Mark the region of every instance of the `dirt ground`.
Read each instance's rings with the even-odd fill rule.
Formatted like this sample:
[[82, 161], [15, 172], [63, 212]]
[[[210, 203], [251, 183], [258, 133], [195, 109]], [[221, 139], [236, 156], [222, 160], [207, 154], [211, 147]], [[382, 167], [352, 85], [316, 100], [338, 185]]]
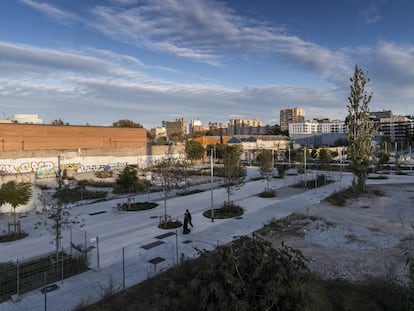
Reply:
[[305, 211], [290, 216], [266, 227], [260, 234], [272, 242], [275, 247], [280, 247], [282, 241], [288, 245], [300, 249], [308, 260], [309, 269], [327, 279], [343, 278], [353, 282], [381, 277], [390, 276], [401, 281], [406, 280], [408, 270], [406, 270], [404, 252], [408, 249], [414, 249], [414, 184], [389, 184], [368, 186], [369, 194], [347, 201], [346, 205], [342, 207], [334, 206], [326, 202], [315, 204]]

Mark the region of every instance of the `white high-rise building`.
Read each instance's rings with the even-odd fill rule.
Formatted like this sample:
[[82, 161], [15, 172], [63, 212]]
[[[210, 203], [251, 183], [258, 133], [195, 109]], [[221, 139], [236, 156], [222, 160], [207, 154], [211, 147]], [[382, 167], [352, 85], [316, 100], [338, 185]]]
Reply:
[[347, 127], [344, 121], [340, 120], [334, 120], [330, 121], [326, 119], [322, 120], [318, 120], [308, 121], [301, 123], [289, 123], [289, 135], [299, 135], [312, 134], [333, 133], [347, 133]]

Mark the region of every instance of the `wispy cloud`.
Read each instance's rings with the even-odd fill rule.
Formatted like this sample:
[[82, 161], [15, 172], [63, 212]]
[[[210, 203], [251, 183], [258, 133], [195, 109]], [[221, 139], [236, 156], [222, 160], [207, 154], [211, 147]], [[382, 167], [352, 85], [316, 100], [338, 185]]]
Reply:
[[39, 2], [31, 0], [20, 0], [20, 2], [29, 6], [36, 10], [41, 12], [46, 15], [56, 20], [57, 22], [65, 24], [76, 22], [81, 22], [82, 18], [78, 15], [70, 12], [64, 11], [55, 6], [50, 5], [44, 2]]
[[231, 55], [241, 55], [258, 53], [279, 56], [290, 62], [304, 66], [323, 77], [329, 76], [333, 71], [346, 70], [344, 55], [339, 51], [334, 51], [316, 44], [287, 34], [285, 28], [238, 15], [226, 5], [220, 2], [200, 0], [142, 0], [138, 2], [124, 0], [114, 1], [128, 6], [112, 5], [108, 4], [91, 7], [89, 12], [93, 18], [85, 19], [73, 13], [64, 11], [48, 4], [35, 2], [34, 0], [20, 0], [28, 5], [56, 19], [70, 20], [82, 22], [110, 37], [114, 40], [161, 53], [174, 55], [187, 59], [216, 66], [225, 65]]
[[298, 37], [288, 35], [283, 28], [239, 16], [233, 11], [222, 4], [216, 2], [197, 0], [171, 0], [167, 1], [159, 0], [147, 1], [143, 0], [138, 7], [124, 9], [102, 6], [93, 8], [92, 12], [96, 19], [92, 23], [95, 28], [114, 39], [118, 40], [159, 52], [173, 54], [178, 56], [213, 65], [220, 65], [226, 63], [228, 54], [261, 53], [279, 55], [292, 62], [304, 65], [318, 74], [325, 76], [329, 75], [333, 70], [346, 69], [344, 57], [340, 52], [335, 52], [311, 42], [305, 41]]
[[363, 7], [363, 8], [360, 12], [359, 17], [362, 23], [369, 25], [370, 24], [374, 24], [381, 20], [382, 16], [380, 12], [379, 6], [380, 2], [372, 0], [367, 5]]

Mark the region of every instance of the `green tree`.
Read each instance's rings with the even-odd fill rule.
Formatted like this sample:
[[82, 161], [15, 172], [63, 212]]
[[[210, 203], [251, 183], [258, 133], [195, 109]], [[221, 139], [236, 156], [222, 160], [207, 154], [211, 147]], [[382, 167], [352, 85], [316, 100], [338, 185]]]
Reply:
[[51, 122], [52, 125], [71, 125], [67, 122], [64, 122], [63, 120], [59, 118], [60, 119], [56, 119]]
[[143, 128], [143, 126], [139, 123], [135, 123], [135, 122], [128, 119], [122, 119], [115, 122], [113, 122], [112, 126], [114, 127], [131, 128]]
[[241, 150], [239, 146], [219, 145], [220, 146], [225, 146], [222, 149], [223, 173], [225, 179], [225, 183], [227, 194], [227, 201], [223, 208], [232, 208], [233, 205], [230, 199], [231, 194], [234, 189], [238, 189], [243, 183], [244, 179], [244, 171], [241, 165], [240, 160]]
[[374, 150], [373, 146], [371, 142], [376, 132], [373, 122], [370, 119], [369, 107], [368, 105], [372, 98], [372, 94], [368, 95], [365, 89], [366, 85], [370, 80], [366, 77], [362, 69], [357, 66], [355, 66], [354, 76], [350, 78], [351, 83], [350, 88], [350, 95], [348, 98], [349, 103], [348, 108], [348, 115], [346, 119], [348, 126], [348, 140], [349, 144], [348, 149], [348, 159], [351, 163], [351, 168], [354, 176], [352, 184], [354, 192], [360, 192], [365, 190], [370, 159], [373, 154]]
[[19, 205], [23, 205], [28, 203], [31, 197], [32, 193], [32, 186], [30, 183], [24, 182], [17, 183], [16, 181], [10, 181], [1, 185], [0, 192], [0, 203], [8, 203], [12, 206], [13, 212], [12, 211], [13, 217], [14, 234], [20, 234], [20, 231], [16, 230], [16, 227], [19, 228], [19, 224], [17, 220], [16, 213], [16, 209]]
[[270, 150], [263, 149], [257, 157], [257, 160], [259, 164], [260, 171], [263, 177], [266, 179], [267, 183], [265, 191], [267, 192], [270, 191], [269, 182], [272, 176], [273, 172], [273, 161], [272, 156], [273, 158], [273, 152]]
[[154, 174], [154, 179], [158, 182], [161, 187], [163, 192], [164, 202], [164, 211], [163, 222], [160, 224], [167, 226], [169, 221], [169, 217], [167, 213], [167, 199], [172, 190], [178, 188], [185, 179], [185, 170], [186, 164], [180, 159], [168, 155], [154, 164], [151, 169]]
[[191, 140], [186, 142], [185, 151], [188, 159], [192, 162], [195, 160], [202, 159], [205, 153], [205, 150], [203, 146], [200, 142], [193, 140]]
[[319, 159], [321, 164], [324, 168], [328, 167], [331, 161], [332, 157], [330, 150], [326, 148], [323, 148], [319, 150]]
[[137, 175], [137, 167], [134, 165], [127, 165], [121, 172], [118, 176], [116, 180], [116, 184], [124, 191], [130, 193], [132, 193], [138, 190], [139, 184], [139, 179]]

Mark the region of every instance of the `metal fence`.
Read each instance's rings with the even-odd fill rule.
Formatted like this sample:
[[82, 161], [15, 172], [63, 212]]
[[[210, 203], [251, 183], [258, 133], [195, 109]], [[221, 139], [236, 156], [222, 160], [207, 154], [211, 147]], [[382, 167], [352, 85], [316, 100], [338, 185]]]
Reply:
[[53, 252], [21, 261], [17, 259], [13, 261], [5, 263], [0, 263], [0, 302], [11, 298], [17, 301], [22, 294], [54, 282], [59, 281], [87, 270], [88, 266], [84, 256], [80, 255], [71, 255], [67, 249], [62, 248], [57, 255]]
[[18, 259], [5, 263], [0, 263], [0, 303], [11, 298], [16, 301], [22, 299], [21, 295], [36, 289], [41, 289], [45, 296], [48, 291], [58, 287], [56, 284], [67, 278], [86, 271], [91, 270], [105, 277], [96, 277], [94, 282], [99, 284], [102, 292], [102, 296], [134, 285], [160, 272], [176, 265], [184, 258], [192, 258], [197, 256], [199, 249], [213, 249], [218, 245], [224, 244], [229, 241], [219, 241], [215, 244], [197, 239], [193, 235], [184, 236], [177, 234], [177, 230], [170, 230], [150, 240], [137, 238], [124, 245], [120, 244], [114, 247], [111, 239], [105, 240], [79, 229], [74, 229], [67, 233], [62, 243], [62, 247], [57, 256], [54, 251], [35, 257], [23, 260]]

